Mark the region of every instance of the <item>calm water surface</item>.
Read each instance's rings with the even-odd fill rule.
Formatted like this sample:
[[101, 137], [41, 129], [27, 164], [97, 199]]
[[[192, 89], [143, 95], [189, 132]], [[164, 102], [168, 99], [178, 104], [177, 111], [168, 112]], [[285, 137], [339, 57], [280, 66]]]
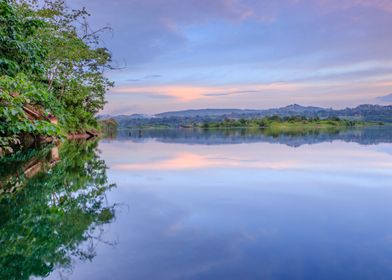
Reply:
[[[392, 279], [392, 132], [387, 129], [295, 135], [267, 135], [259, 132], [239, 131], [130, 131], [122, 132], [114, 139], [91, 144], [71, 143], [45, 151], [39, 150], [43, 168], [36, 174], [29, 174], [12, 193], [4, 193], [0, 205], [0, 267], [7, 279], [47, 278], [52, 279], [313, 279]], [[4, 189], [14, 186], [15, 171], [26, 172], [25, 164], [34, 157], [24, 155], [21, 159], [7, 159], [0, 166]], [[56, 161], [56, 148], [61, 159]]]

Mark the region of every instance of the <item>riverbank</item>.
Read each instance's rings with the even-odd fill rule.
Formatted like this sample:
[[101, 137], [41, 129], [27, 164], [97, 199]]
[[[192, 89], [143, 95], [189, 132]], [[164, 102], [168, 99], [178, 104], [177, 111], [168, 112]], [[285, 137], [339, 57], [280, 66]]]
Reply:
[[11, 146], [6, 146], [0, 147], [0, 157], [7, 155], [12, 154], [20, 150], [44, 144], [57, 143], [64, 139], [71, 140], [87, 140], [101, 137], [104, 133], [98, 130], [89, 130], [84, 132], [74, 133], [69, 133], [65, 136], [60, 137], [50, 136], [43, 136], [41, 135], [35, 136], [27, 134], [23, 135], [20, 139]]

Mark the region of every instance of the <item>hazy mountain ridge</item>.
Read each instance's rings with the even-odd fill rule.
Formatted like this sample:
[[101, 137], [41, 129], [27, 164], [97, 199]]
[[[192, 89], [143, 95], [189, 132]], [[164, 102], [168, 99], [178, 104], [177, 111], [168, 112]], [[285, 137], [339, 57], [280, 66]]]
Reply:
[[264, 109], [197, 109], [178, 111], [170, 112], [166, 112], [155, 115], [157, 117], [186, 117], [209, 116], [232, 116], [255, 115], [259, 115], [263, 116], [277, 114], [298, 113], [300, 114], [308, 112], [317, 112], [321, 110], [333, 110], [331, 109], [324, 109], [326, 108], [307, 106], [307, 107], [295, 104], [280, 108]]

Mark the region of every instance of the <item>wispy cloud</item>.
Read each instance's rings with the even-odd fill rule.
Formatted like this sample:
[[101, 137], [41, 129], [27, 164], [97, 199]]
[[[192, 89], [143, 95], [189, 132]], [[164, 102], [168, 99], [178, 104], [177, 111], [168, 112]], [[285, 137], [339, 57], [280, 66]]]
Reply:
[[260, 93], [260, 91], [256, 90], [243, 90], [239, 91], [226, 92], [216, 93], [210, 93], [203, 95], [205, 96], [216, 97], [223, 96], [227, 96], [236, 95], [245, 94]]
[[182, 102], [188, 102], [199, 99], [208, 98], [246, 94], [280, 91], [293, 91], [305, 86], [300, 84], [280, 83], [274, 84], [255, 84], [249, 85], [227, 86], [219, 86], [215, 87], [211, 86], [204, 86], [206, 87], [198, 86], [171, 85], [157, 86], [120, 86], [112, 90], [113, 93], [135, 95], [142, 95], [150, 97], [170, 97]]
[[236, 105], [244, 107], [276, 106], [293, 102], [310, 102], [315, 105], [354, 106], [361, 102], [381, 101], [375, 98], [392, 92], [386, 78], [391, 69], [392, 53], [392, 0], [213, 0], [114, 0], [109, 3], [103, 0], [67, 0], [70, 6], [85, 5], [93, 13], [93, 25], [98, 26], [108, 23], [114, 28], [114, 34], [105, 40], [117, 60], [126, 60], [128, 67], [119, 73], [112, 74], [118, 85], [109, 101], [124, 106], [129, 103], [129, 107], [136, 105], [145, 112], [150, 112], [204, 106], [232, 107]]
[[318, 4], [328, 10], [344, 10], [351, 9], [356, 7], [373, 8], [381, 10], [390, 13], [392, 13], [392, 1], [388, 0], [317, 0]]
[[128, 82], [142, 82], [158, 79], [162, 77], [162, 75], [155, 74], [153, 75], [147, 75], [143, 77], [139, 78], [131, 78], [125, 80]]

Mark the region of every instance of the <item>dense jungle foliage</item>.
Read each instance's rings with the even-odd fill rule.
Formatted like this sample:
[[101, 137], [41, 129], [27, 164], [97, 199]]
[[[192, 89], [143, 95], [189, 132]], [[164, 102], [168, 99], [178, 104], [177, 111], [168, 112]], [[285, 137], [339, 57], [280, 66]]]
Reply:
[[[107, 28], [92, 31], [87, 22], [89, 15], [85, 9], [75, 10], [69, 9], [62, 0], [41, 1], [31, 0], [0, 0], [0, 151], [12, 151], [12, 147], [19, 145], [23, 135], [60, 136], [70, 133], [76, 133], [91, 129], [97, 128], [98, 124], [95, 115], [105, 105], [105, 92], [114, 84], [104, 76], [104, 70], [110, 68], [111, 58], [110, 52], [102, 46], [100, 36]], [[43, 115], [42, 119], [30, 119], [23, 108], [27, 105], [31, 106]], [[53, 115], [57, 117], [59, 125], [52, 125], [47, 117]]]

